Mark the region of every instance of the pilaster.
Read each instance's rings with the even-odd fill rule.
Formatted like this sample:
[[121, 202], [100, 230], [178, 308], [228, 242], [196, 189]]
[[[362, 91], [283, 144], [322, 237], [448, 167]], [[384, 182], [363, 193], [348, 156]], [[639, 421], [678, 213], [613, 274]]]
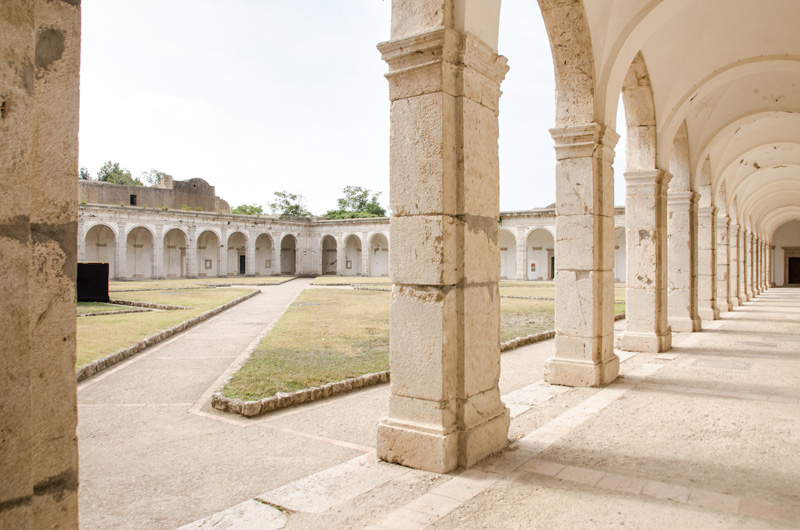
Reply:
[[672, 331], [683, 332], [700, 331], [701, 321], [698, 315], [697, 274], [697, 209], [698, 193], [687, 191], [685, 192], [669, 192], [667, 197], [668, 255], [668, 321]]
[[436, 472], [447, 472], [459, 466], [468, 467], [506, 445], [510, 413], [500, 399], [499, 380], [499, 168], [497, 151], [499, 86], [507, 71], [506, 60], [474, 36], [444, 28], [378, 45], [384, 59], [388, 64], [391, 107], [391, 230], [393, 295], [391, 304], [390, 353], [392, 376], [389, 416], [379, 422], [377, 455], [384, 460]]
[[545, 365], [545, 378], [549, 383], [571, 386], [600, 386], [612, 382], [619, 373], [619, 359], [613, 352], [613, 291], [614, 239], [613, 172], [614, 147], [620, 137], [610, 128], [598, 123], [581, 125], [551, 130], [557, 156], [556, 175], [556, 317], [556, 353]]
[[719, 318], [719, 310], [716, 299], [716, 220], [717, 208], [712, 206], [698, 207], [698, 314], [702, 320], [714, 320]]
[[672, 176], [660, 169], [626, 172], [626, 263], [627, 277], [626, 300], [626, 328], [621, 338], [621, 349], [626, 351], [649, 352], [662, 352], [671, 349], [671, 330], [667, 322], [667, 261], [667, 185]]

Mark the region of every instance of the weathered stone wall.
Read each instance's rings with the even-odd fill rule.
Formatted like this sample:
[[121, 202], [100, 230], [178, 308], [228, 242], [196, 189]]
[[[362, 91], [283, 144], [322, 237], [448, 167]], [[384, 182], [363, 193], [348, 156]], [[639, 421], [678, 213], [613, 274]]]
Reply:
[[12, 0], [0, 3], [0, 54], [3, 58], [0, 74], [0, 259], [0, 294], [3, 300], [0, 334], [3, 338], [0, 383], [0, 528], [78, 528], [77, 497], [78, 478], [76, 385], [74, 375], [75, 353], [75, 278], [76, 270], [78, 131], [80, 35], [80, 9], [78, 0]]
[[[174, 181], [170, 179], [156, 187], [140, 186], [127, 186], [95, 181], [79, 181], [79, 203], [84, 204], [96, 204], [158, 208], [179, 209], [186, 207], [208, 212], [230, 213], [229, 204], [215, 195], [215, 188], [202, 179], [195, 178], [184, 181]], [[131, 201], [131, 196], [135, 196], [135, 206]]]

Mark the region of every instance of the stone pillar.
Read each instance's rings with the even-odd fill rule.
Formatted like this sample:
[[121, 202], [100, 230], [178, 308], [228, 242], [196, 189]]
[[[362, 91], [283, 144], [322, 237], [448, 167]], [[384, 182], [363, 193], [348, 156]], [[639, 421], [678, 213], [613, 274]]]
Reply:
[[281, 252], [282, 243], [283, 237], [283, 233], [278, 233], [278, 237], [273, 237], [273, 242], [272, 269], [273, 275], [281, 275], [282, 271]]
[[77, 241], [77, 261], [81, 262], [86, 260], [85, 247], [86, 229], [85, 224], [79, 221]]
[[729, 218], [726, 216], [718, 216], [717, 221], [716, 259], [717, 271], [716, 277], [717, 283], [717, 290], [716, 294], [717, 302], [720, 312], [731, 310], [732, 306], [729, 299], [729, 279], [730, 275], [729, 266], [729, 242], [728, 238], [729, 230]]
[[344, 248], [344, 239], [341, 235], [336, 241], [337, 247], [337, 251], [336, 276], [343, 276], [344, 274], [345, 249]]
[[660, 169], [626, 172], [626, 265], [627, 277], [626, 300], [626, 328], [621, 338], [621, 349], [626, 351], [649, 352], [662, 352], [671, 349], [671, 330], [667, 321], [667, 261], [667, 185], [672, 176]]
[[754, 238], [752, 233], [748, 231], [745, 231], [745, 241], [746, 245], [745, 260], [745, 287], [748, 300], [752, 299], [755, 295], [753, 288], [753, 259], [754, 255], [753, 246]]
[[245, 254], [246, 255], [245, 262], [245, 276], [250, 277], [255, 276], [256, 244], [256, 240], [257, 234], [253, 233], [249, 233], [246, 241]]
[[152, 278], [157, 279], [164, 279], [163, 266], [164, 234], [163, 226], [162, 224], [156, 224], [153, 236], [152, 269]]
[[218, 252], [217, 269], [217, 277], [227, 277], [228, 265], [228, 249], [229, 243], [227, 230], [224, 226], [221, 230]]
[[775, 245], [768, 245], [768, 286], [772, 288], [775, 284], [774, 277], [774, 257]]
[[761, 278], [762, 286], [762, 292], [767, 290], [769, 288], [768, 279], [768, 254], [769, 252], [767, 242], [762, 240], [762, 262], [762, 274]]
[[734, 221], [729, 221], [729, 300], [731, 309], [739, 306], [741, 303], [739, 296], [738, 277], [739, 271], [738, 262], [739, 264], [738, 253], [739, 249], [738, 242], [738, 235], [739, 227]]
[[689, 332], [701, 330], [701, 322], [697, 310], [697, 192], [669, 192], [667, 197], [668, 253], [668, 321], [672, 331]]
[[760, 238], [756, 235], [754, 235], [754, 294], [758, 295], [762, 292], [761, 281], [761, 275], [762, 269], [761, 264], [762, 250]]
[[519, 227], [517, 230], [517, 235], [516, 242], [517, 240], [516, 259], [516, 281], [524, 281], [526, 277], [526, 260], [527, 250], [525, 237], [526, 233], [525, 227]]
[[746, 288], [746, 256], [747, 250], [746, 231], [741, 225], [739, 228], [739, 278], [738, 276], [740, 302], [743, 304], [749, 300]]
[[187, 227], [186, 258], [186, 274], [188, 278], [198, 278], [198, 262], [197, 258], [198, 254], [197, 230], [196, 226], [192, 225]]
[[614, 233], [613, 168], [614, 148], [619, 137], [612, 129], [597, 123], [550, 130], [555, 142], [557, 162], [556, 169], [557, 210], [555, 251], [556, 257], [556, 353], [545, 365], [545, 378], [549, 383], [571, 386], [600, 386], [612, 382], [619, 373], [619, 359], [613, 352], [613, 299]]
[[507, 71], [506, 60], [474, 36], [443, 28], [378, 45], [384, 60], [388, 63], [391, 107], [391, 277], [394, 283], [391, 306], [390, 353], [392, 376], [389, 414], [378, 427], [378, 456], [385, 460], [436, 472], [447, 472], [459, 466], [468, 467], [506, 445], [510, 418], [499, 392], [499, 223], [498, 107], [501, 81]]
[[127, 243], [126, 222], [120, 222], [118, 226], [118, 236], [116, 240], [116, 253], [115, 257], [116, 263], [116, 278], [119, 280], [123, 280], [128, 278], [127, 271]]
[[2, 354], [0, 382], [0, 529], [78, 529], [78, 463], [76, 383], [75, 374], [76, 348], [75, 292], [78, 230], [78, 122], [79, 108], [80, 2], [31, 0], [4, 2], [0, 8], [0, 57], [0, 171], [2, 186], [0, 197], [0, 278]]
[[360, 234], [361, 244], [361, 276], [371, 276], [370, 263], [369, 259], [370, 255], [370, 247], [368, 238], [369, 234], [367, 232], [363, 232]]
[[698, 314], [702, 320], [714, 320], [719, 318], [719, 310], [716, 299], [716, 208], [712, 206], [698, 208]]

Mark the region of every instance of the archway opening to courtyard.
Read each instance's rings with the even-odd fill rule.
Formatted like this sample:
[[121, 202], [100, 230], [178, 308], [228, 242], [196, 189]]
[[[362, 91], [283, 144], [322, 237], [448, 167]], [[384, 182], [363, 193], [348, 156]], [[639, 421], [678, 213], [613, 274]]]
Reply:
[[350, 235], [346, 238], [344, 247], [345, 255], [344, 257], [345, 261], [343, 275], [348, 276], [358, 276], [362, 275], [362, 246], [360, 238], [355, 235]]
[[197, 242], [198, 277], [215, 277], [219, 275], [218, 261], [219, 259], [219, 237], [212, 231], [204, 231], [199, 236]]
[[774, 247], [773, 256], [774, 276], [773, 281], [778, 286], [795, 286], [800, 285], [800, 221], [791, 221], [779, 227], [775, 232], [772, 241]]
[[256, 238], [255, 259], [255, 264], [254, 271], [256, 276], [264, 276], [273, 274], [273, 241], [269, 234], [261, 234]]
[[227, 254], [227, 275], [232, 276], [244, 276], [247, 271], [247, 259], [246, 255], [247, 239], [243, 233], [239, 232], [234, 232], [228, 237]]
[[373, 235], [370, 240], [369, 251], [369, 275], [376, 277], [388, 277], [389, 271], [389, 249], [388, 240], [385, 235], [379, 233]]
[[280, 256], [281, 262], [281, 274], [286, 275], [293, 275], [296, 271], [296, 259], [297, 239], [292, 235], [285, 235], [281, 242], [281, 252]]
[[335, 275], [337, 271], [337, 242], [333, 236], [328, 235], [323, 238], [321, 243], [322, 275]]
[[85, 244], [85, 261], [92, 262], [101, 262], [109, 264], [109, 280], [116, 277], [115, 257], [116, 249], [116, 238], [112, 229], [105, 225], [99, 224], [92, 227], [87, 231], [84, 242]]
[[615, 228], [615, 250], [614, 254], [615, 258], [614, 267], [614, 279], [615, 283], [624, 283], [626, 280], [626, 235], [624, 226], [619, 226]]
[[154, 250], [153, 245], [154, 239], [150, 230], [144, 227], [135, 227], [129, 233], [127, 237], [126, 260], [127, 278], [140, 279], [152, 278], [153, 270]]
[[171, 229], [165, 234], [163, 244], [163, 274], [165, 278], [181, 278], [187, 276], [186, 265], [186, 235], [181, 229]]
[[500, 230], [500, 258], [501, 262], [500, 273], [500, 279], [513, 280], [516, 278], [516, 252], [517, 248], [516, 239], [510, 231], [506, 230]]
[[555, 263], [555, 255], [554, 251], [555, 243], [552, 233], [546, 229], [542, 228], [538, 228], [531, 231], [527, 237], [526, 242], [526, 279], [534, 281], [549, 281], [554, 279]]

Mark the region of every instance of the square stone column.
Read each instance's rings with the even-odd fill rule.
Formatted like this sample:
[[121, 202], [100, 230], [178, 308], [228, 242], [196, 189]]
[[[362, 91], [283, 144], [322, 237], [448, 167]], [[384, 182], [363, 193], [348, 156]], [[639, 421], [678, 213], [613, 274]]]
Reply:
[[673, 331], [699, 331], [702, 325], [697, 310], [697, 192], [669, 192], [667, 197], [668, 255], [668, 323]]
[[281, 250], [283, 237], [284, 233], [273, 233], [273, 245], [271, 262], [272, 268], [272, 274], [278, 276], [282, 275]]
[[732, 306], [729, 299], [729, 280], [730, 276], [729, 265], [729, 218], [726, 216], [718, 216], [717, 221], [716, 261], [717, 271], [716, 277], [717, 283], [717, 293], [716, 291], [717, 304], [720, 312], [731, 310]]
[[500, 368], [499, 211], [498, 110], [501, 82], [508, 69], [505, 59], [476, 37], [445, 28], [378, 45], [384, 59], [389, 65], [391, 112], [391, 277], [394, 283], [390, 311], [390, 354], [392, 377], [389, 415], [379, 423], [377, 455], [384, 460], [439, 473], [471, 465], [506, 446], [510, 414], [501, 399], [498, 385]]
[[767, 243], [763, 239], [761, 245], [762, 255], [761, 253], [762, 259], [761, 258], [762, 269], [761, 280], [762, 292], [765, 291], [769, 288], [768, 279], [768, 256], [769, 252]]
[[554, 139], [557, 159], [556, 172], [556, 239], [555, 243], [556, 265], [556, 353], [545, 365], [545, 379], [552, 384], [572, 386], [600, 386], [612, 382], [618, 375], [619, 359], [613, 352], [613, 289], [614, 243], [613, 162], [614, 148], [619, 137], [612, 129], [597, 123], [550, 130]]
[[698, 208], [698, 314], [702, 320], [714, 320], [719, 318], [719, 310], [716, 300], [716, 218], [717, 208], [710, 206]]
[[739, 226], [739, 253], [738, 282], [739, 286], [738, 290], [741, 304], [746, 302], [751, 298], [747, 296], [746, 282], [746, 257], [747, 249], [746, 232], [743, 227]]
[[752, 233], [746, 230], [745, 233], [745, 242], [746, 246], [745, 257], [745, 287], [748, 300], [752, 299], [755, 295], [753, 287], [753, 278], [754, 238]]
[[662, 352], [671, 349], [671, 330], [667, 321], [667, 245], [667, 185], [671, 177], [669, 173], [657, 169], [626, 172], [626, 263], [627, 277], [626, 300], [626, 327], [621, 339], [621, 350], [643, 352]]
[[739, 250], [738, 241], [738, 236], [739, 226], [735, 223], [729, 220], [729, 300], [731, 308], [738, 307], [741, 303], [739, 296], [739, 285], [738, 281], [739, 267], [739, 261], [738, 254]]
[[157, 279], [164, 279], [163, 265], [164, 233], [163, 224], [158, 224], [155, 228], [155, 233], [153, 236], [152, 270], [152, 278]]
[[753, 287], [754, 295], [758, 295], [762, 292], [761, 285], [761, 242], [758, 236], [754, 235], [754, 247], [753, 282]]
[[527, 246], [524, 227], [518, 227], [517, 232], [516, 269], [516, 281], [524, 281], [526, 277], [526, 262]]
[[245, 276], [250, 277], [255, 276], [256, 266], [255, 260], [256, 258], [256, 233], [249, 233], [246, 241], [245, 252]]
[[127, 242], [126, 223], [120, 222], [118, 225], [118, 235], [116, 239], [116, 253], [115, 257], [116, 279], [121, 280], [127, 279]]
[[186, 258], [186, 274], [188, 278], [198, 278], [198, 264], [197, 257], [198, 253], [197, 242], [197, 229], [195, 225], [187, 227]]

